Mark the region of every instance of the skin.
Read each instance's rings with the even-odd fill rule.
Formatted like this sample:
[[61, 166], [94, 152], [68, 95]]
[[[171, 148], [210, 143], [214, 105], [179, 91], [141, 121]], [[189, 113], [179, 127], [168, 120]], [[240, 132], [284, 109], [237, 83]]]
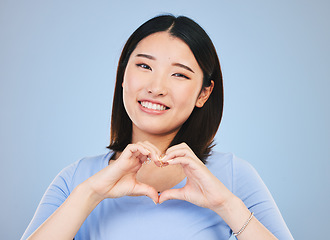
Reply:
[[[190, 202], [196, 205], [211, 209], [222, 217], [235, 233], [239, 231], [251, 214], [242, 201], [230, 192], [208, 169], [185, 143], [180, 144], [167, 149], [170, 142], [191, 113], [194, 107], [203, 107], [213, 89], [213, 81], [210, 87], [201, 89], [202, 85], [202, 71], [188, 46], [182, 40], [170, 36], [166, 31], [148, 36], [140, 42], [130, 57], [125, 73], [123, 84], [123, 97], [125, 108], [133, 123], [132, 143], [127, 146], [124, 151], [115, 155], [115, 160], [110, 161], [109, 165], [79, 185], [73, 191], [63, 204], [31, 235], [29, 239], [73, 239], [81, 225], [94, 208], [103, 200], [107, 198], [116, 198], [124, 196], [135, 196], [146, 195], [158, 204], [170, 199], [178, 199]], [[253, 240], [276, 239], [256, 218], [252, 218], [248, 226], [238, 239], [249, 239]], [[141, 100], [166, 105], [166, 110], [158, 110], [146, 109], [140, 105]], [[186, 185], [180, 189], [170, 189], [180, 181], [187, 176]], [[145, 164], [150, 158], [152, 163]], [[157, 191], [161, 191], [160, 197]]]
[[[161, 156], [182, 125], [190, 115], [195, 106], [202, 107], [208, 98], [213, 88], [213, 81], [211, 86], [202, 90], [202, 85], [203, 73], [190, 49], [182, 40], [173, 37], [166, 32], [159, 32], [151, 35], [141, 41], [132, 53], [127, 65], [122, 86], [123, 86], [123, 99], [125, 108], [132, 122], [132, 143], [149, 141], [143, 145], [157, 156]], [[181, 181], [185, 176], [181, 166], [177, 165], [173, 165], [166, 169], [158, 169], [159, 165], [156, 160], [156, 165], [152, 164], [143, 166], [139, 171], [137, 177], [139, 181], [155, 187], [157, 191], [163, 191], [172, 187]], [[160, 104], [166, 106], [166, 110], [161, 111], [145, 108], [140, 105], [141, 101]]]
[[[141, 138], [136, 134], [143, 134], [162, 137], [167, 136], [171, 139], [190, 115], [199, 100], [200, 107], [205, 103], [198, 98], [202, 85], [203, 73], [188, 46], [182, 40], [175, 38], [164, 32], [159, 32], [151, 35], [141, 41], [133, 52], [128, 62], [124, 77], [123, 86], [123, 99], [126, 110], [133, 124], [133, 138]], [[141, 108], [139, 102], [143, 100], [168, 106], [166, 111], [152, 111], [146, 108]], [[191, 71], [177, 65], [176, 64], [187, 66]]]

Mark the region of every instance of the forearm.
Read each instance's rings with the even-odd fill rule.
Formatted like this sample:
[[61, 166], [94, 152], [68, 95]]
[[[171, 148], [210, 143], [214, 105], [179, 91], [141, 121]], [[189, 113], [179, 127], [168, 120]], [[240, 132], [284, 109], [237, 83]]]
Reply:
[[83, 223], [88, 216], [98, 204], [101, 200], [100, 198], [95, 196], [90, 188], [86, 184], [82, 183], [76, 187], [66, 200], [45, 222], [28, 238], [29, 240], [40, 239], [64, 239], [72, 240]]
[[[233, 232], [237, 233], [247, 221], [251, 214], [249, 210], [240, 199], [235, 196], [233, 196], [231, 201], [228, 201], [228, 203], [221, 207], [214, 209], [215, 212], [222, 217], [222, 218], [229, 226]], [[237, 239], [242, 240], [270, 240], [277, 239], [275, 236], [254, 217], [253, 217], [246, 227], [242, 233], [237, 236]]]

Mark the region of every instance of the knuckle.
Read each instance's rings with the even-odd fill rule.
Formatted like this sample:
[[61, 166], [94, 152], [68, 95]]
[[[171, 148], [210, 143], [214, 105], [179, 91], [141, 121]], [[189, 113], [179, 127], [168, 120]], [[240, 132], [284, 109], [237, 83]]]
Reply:
[[183, 142], [180, 144], [182, 147], [189, 148], [188, 144], [186, 142]]

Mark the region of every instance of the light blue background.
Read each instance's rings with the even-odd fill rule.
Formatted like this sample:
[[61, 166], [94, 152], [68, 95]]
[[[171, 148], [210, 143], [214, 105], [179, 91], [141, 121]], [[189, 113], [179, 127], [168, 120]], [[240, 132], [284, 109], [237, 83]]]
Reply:
[[225, 104], [223, 121], [216, 139], [218, 151], [232, 152], [252, 163], [262, 177], [272, 193], [295, 239], [324, 239], [329, 228], [330, 204], [329, 174], [330, 161], [330, 111], [329, 107], [330, 45], [330, 2], [325, 0], [308, 1], [304, 0], [253, 1], [182, 1], [147, 0], [131, 1], [96, 1], [0, 0], [0, 159], [1, 163], [0, 174], [1, 190], [0, 239], [17, 239], [23, 234], [47, 186], [62, 168], [82, 157], [105, 153], [108, 144], [111, 106], [116, 67], [120, 52], [128, 36], [142, 23], [153, 16], [167, 12], [190, 16], [202, 25], [212, 38], [219, 54], [224, 76]]

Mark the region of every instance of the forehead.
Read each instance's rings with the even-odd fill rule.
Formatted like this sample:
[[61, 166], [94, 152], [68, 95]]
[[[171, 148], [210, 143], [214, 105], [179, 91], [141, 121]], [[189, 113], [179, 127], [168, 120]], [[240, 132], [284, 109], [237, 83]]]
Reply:
[[132, 54], [134, 56], [140, 53], [148, 54], [154, 56], [156, 60], [169, 59], [176, 61], [192, 64], [199, 67], [194, 55], [187, 44], [184, 41], [177, 37], [172, 36], [169, 32], [157, 32], [146, 37], [140, 41], [135, 49]]

